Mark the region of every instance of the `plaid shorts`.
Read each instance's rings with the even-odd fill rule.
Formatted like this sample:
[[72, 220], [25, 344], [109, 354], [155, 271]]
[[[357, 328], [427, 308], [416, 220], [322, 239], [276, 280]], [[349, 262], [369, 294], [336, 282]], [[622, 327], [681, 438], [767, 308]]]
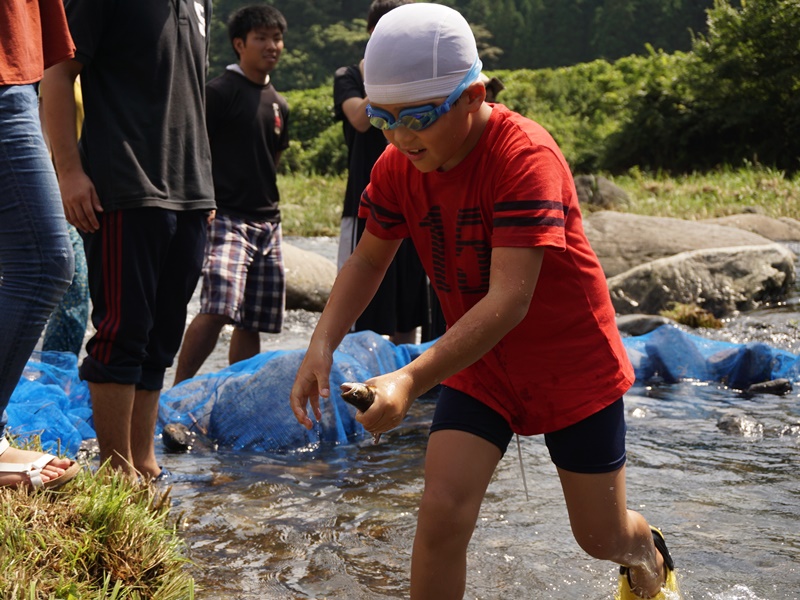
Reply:
[[229, 316], [235, 326], [245, 330], [276, 333], [281, 331], [284, 317], [286, 289], [284, 267], [281, 249], [282, 236], [280, 223], [256, 222], [226, 215], [219, 215], [208, 225], [208, 238], [203, 269], [203, 281], [201, 295], [201, 313]]

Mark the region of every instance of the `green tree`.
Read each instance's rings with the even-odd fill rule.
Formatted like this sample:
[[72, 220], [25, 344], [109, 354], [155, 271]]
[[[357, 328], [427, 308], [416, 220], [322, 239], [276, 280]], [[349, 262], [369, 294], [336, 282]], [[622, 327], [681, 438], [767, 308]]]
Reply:
[[[668, 52], [689, 49], [691, 42], [691, 32], [704, 33], [705, 10], [713, 6], [713, 0], [437, 0], [462, 12], [473, 28], [486, 69], [544, 68], [572, 65], [602, 57], [611, 60], [632, 54], [646, 55], [645, 43]], [[359, 30], [372, 0], [272, 0], [272, 4], [284, 14], [289, 24], [284, 57], [275, 74], [282, 89], [305, 89], [322, 85], [339, 66], [357, 62], [363, 54], [364, 47], [358, 43], [358, 38], [367, 34]], [[264, 0], [214, 0], [210, 73], [214, 77], [235, 59], [227, 39], [226, 24], [231, 13], [239, 7]]]
[[757, 160], [792, 171], [800, 169], [800, 0], [743, 0], [739, 11], [728, 3], [718, 0], [709, 14], [709, 33], [698, 37], [693, 48], [697, 61], [696, 67], [689, 75], [689, 82], [695, 92], [698, 111], [707, 127], [708, 135], [715, 137], [726, 160], [735, 161], [745, 159]]
[[708, 14], [708, 33], [695, 38], [692, 51], [678, 66], [677, 71], [648, 78], [632, 101], [625, 125], [609, 138], [601, 166], [615, 170], [637, 165], [652, 169], [679, 171], [703, 170], [723, 164], [736, 165], [749, 161], [758, 162], [790, 172], [800, 171], [800, 0], [743, 0], [739, 9], [726, 0], [718, 0]]

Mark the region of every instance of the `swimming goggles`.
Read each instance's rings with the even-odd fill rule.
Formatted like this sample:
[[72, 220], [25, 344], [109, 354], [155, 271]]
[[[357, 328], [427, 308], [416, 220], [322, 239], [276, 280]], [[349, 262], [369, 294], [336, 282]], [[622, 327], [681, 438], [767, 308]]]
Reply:
[[402, 126], [414, 131], [422, 130], [430, 126], [440, 117], [448, 112], [470, 84], [478, 78], [482, 65], [477, 56], [475, 62], [457, 87], [447, 98], [443, 104], [436, 106], [430, 104], [403, 109], [396, 120], [392, 114], [379, 108], [375, 108], [369, 103], [365, 109], [371, 125], [381, 130], [392, 130]]

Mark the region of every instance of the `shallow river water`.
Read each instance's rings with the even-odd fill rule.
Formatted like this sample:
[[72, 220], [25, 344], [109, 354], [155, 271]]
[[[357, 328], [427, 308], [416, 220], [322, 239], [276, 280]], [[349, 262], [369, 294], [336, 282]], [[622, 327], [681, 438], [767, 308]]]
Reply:
[[[173, 512], [188, 546], [199, 599], [371, 599], [408, 597], [408, 570], [422, 482], [423, 460], [433, 401], [417, 401], [403, 425], [373, 445], [368, 436], [353, 445], [327, 446], [295, 455], [269, 455], [227, 451], [161, 455], [164, 465], [174, 473]], [[800, 389], [783, 396], [746, 397], [713, 384], [682, 383], [660, 387], [635, 386], [625, 398], [628, 417], [628, 503], [665, 531], [686, 599], [745, 600], [800, 599]], [[531, 498], [526, 500], [516, 448], [513, 443], [490, 485], [469, 550], [466, 599], [611, 599], [616, 585], [615, 566], [591, 559], [580, 550], [572, 538], [556, 474], [541, 437], [521, 438], [522, 461]], [[717, 336], [739, 342], [759, 339], [797, 354], [799, 310], [796, 297], [783, 306], [767, 308], [733, 320]], [[318, 315], [292, 310], [282, 335], [264, 337], [264, 349], [302, 349]], [[226, 336], [201, 373], [225, 367]], [[332, 240], [304, 240], [301, 245], [330, 257], [335, 250]], [[739, 429], [721, 428], [720, 418], [738, 417]]]

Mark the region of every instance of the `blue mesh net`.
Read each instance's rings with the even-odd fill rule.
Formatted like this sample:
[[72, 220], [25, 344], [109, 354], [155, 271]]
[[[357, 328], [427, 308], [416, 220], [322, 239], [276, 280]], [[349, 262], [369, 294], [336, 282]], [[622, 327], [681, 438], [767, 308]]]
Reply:
[[[158, 432], [168, 423], [179, 423], [205, 431], [222, 447], [268, 452], [288, 452], [312, 448], [323, 442], [340, 443], [351, 442], [366, 434], [354, 417], [356, 410], [338, 396], [339, 385], [346, 381], [363, 381], [407, 364], [432, 344], [396, 346], [375, 333], [361, 332], [348, 335], [335, 353], [331, 377], [332, 398], [321, 401], [322, 421], [309, 431], [298, 425], [289, 407], [288, 398], [296, 371], [304, 354], [303, 350], [266, 352], [217, 372], [194, 377], [164, 392], [161, 397]], [[687, 333], [676, 327], [665, 325], [645, 335], [622, 339], [635, 369], [637, 385], [657, 381], [669, 383], [687, 379], [721, 383], [732, 388], [745, 390], [751, 384], [781, 378], [800, 381], [800, 357], [759, 342], [743, 344], [712, 340]], [[32, 356], [8, 406], [9, 428], [12, 434], [25, 438], [38, 434], [45, 449], [75, 455], [83, 440], [95, 437], [87, 384], [78, 378], [76, 357], [70, 353], [38, 352]]]

